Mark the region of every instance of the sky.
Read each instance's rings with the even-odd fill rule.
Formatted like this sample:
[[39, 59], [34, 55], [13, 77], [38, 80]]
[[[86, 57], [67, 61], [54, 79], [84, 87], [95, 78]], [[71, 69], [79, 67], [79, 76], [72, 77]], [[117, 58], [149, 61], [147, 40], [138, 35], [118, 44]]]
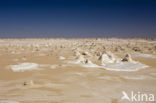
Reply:
[[64, 38], [62, 37], [69, 38], [102, 37], [106, 37], [133, 38], [137, 37], [146, 38], [156, 38], [156, 0], [0, 0], [0, 38], [59, 38], [57, 37]]

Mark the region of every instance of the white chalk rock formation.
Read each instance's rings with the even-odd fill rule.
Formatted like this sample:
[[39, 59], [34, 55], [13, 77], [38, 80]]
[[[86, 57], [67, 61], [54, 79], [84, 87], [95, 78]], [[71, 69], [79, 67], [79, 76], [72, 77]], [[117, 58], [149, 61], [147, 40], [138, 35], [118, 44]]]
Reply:
[[110, 53], [104, 53], [100, 58], [102, 62], [102, 65], [104, 65], [100, 68], [104, 68], [108, 70], [121, 71], [136, 71], [140, 69], [142, 69], [148, 67], [147, 65], [142, 64], [138, 62], [133, 61], [130, 54], [126, 54], [124, 58], [120, 60], [112, 54]]
[[125, 62], [133, 62], [133, 61], [130, 54], [126, 54], [125, 57], [120, 61]]
[[80, 52], [76, 50], [75, 52], [74, 50], [74, 55], [77, 57], [81, 55], [81, 53]]
[[28, 82], [24, 82], [23, 85], [24, 86], [34, 86], [34, 82], [32, 80]]
[[17, 65], [12, 65], [11, 67], [11, 71], [12, 69], [15, 73], [16, 72], [22, 71], [22, 72], [26, 70], [31, 70], [36, 69], [39, 65], [35, 63], [21, 63]]
[[62, 56], [59, 56], [60, 61], [61, 60], [64, 60], [66, 58]]
[[100, 56], [99, 60], [101, 60], [102, 65], [113, 63], [118, 63], [119, 62], [118, 58], [117, 58], [111, 53], [105, 52]]
[[91, 54], [89, 52], [85, 51], [86, 52], [82, 52], [81, 55], [91, 56]]
[[81, 66], [90, 67], [96, 67], [97, 65], [93, 63], [88, 59], [85, 58], [84, 55], [78, 53], [78, 56], [76, 58], [76, 63], [80, 64]]
[[82, 64], [82, 66], [87, 67], [97, 67], [99, 66], [93, 63], [88, 59], [85, 59], [84, 64]]
[[76, 62], [79, 63], [85, 64], [86, 59], [85, 59], [83, 55], [78, 55], [80, 56], [76, 57]]

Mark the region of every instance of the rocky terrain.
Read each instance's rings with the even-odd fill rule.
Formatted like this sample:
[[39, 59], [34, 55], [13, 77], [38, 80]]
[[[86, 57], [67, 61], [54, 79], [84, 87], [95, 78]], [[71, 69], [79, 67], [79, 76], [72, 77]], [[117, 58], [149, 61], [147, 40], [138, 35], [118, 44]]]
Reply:
[[136, 39], [131, 39], [103, 38], [73, 39], [69, 39], [58, 38], [54, 39], [0, 39], [0, 103], [67, 103], [127, 103], [132, 102], [125, 100], [121, 100], [122, 95], [122, 91], [130, 92], [130, 91], [156, 94], [156, 87], [155, 89], [156, 81], [156, 40]]

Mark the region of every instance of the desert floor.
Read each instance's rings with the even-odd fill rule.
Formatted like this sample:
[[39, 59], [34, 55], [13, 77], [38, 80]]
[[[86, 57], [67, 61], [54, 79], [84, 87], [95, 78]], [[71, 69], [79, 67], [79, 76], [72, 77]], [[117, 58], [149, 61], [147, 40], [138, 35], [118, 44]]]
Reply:
[[[130, 101], [125, 100], [121, 100], [122, 94], [122, 90], [129, 94], [132, 90], [136, 93], [138, 92], [156, 95], [156, 40], [132, 39], [118, 39], [113, 38], [109, 39], [0, 39], [0, 103], [66, 103], [129, 103]], [[111, 70], [100, 67], [95, 67], [91, 64], [101, 65], [99, 58], [104, 52], [110, 52], [116, 56], [115, 58], [123, 58], [125, 54], [129, 53], [134, 61], [148, 66], [144, 68], [140, 67], [133, 71], [129, 70], [125, 71], [124, 68], [117, 70]], [[28, 63], [25, 68], [24, 66], [18, 66], [22, 63]], [[78, 60], [79, 62], [75, 64], [71, 62]], [[114, 62], [109, 64], [114, 66]], [[28, 66], [31, 63], [35, 65]], [[93, 62], [89, 64], [88, 61]], [[145, 102], [138, 102], [141, 103], [147, 103]]]

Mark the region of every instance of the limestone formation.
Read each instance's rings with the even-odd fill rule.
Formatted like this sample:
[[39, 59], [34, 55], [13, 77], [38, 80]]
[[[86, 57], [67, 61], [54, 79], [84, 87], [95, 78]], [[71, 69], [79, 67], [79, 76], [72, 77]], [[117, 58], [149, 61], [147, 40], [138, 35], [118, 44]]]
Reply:
[[125, 57], [120, 61], [125, 62], [132, 62], [133, 61], [130, 54], [126, 54]]

